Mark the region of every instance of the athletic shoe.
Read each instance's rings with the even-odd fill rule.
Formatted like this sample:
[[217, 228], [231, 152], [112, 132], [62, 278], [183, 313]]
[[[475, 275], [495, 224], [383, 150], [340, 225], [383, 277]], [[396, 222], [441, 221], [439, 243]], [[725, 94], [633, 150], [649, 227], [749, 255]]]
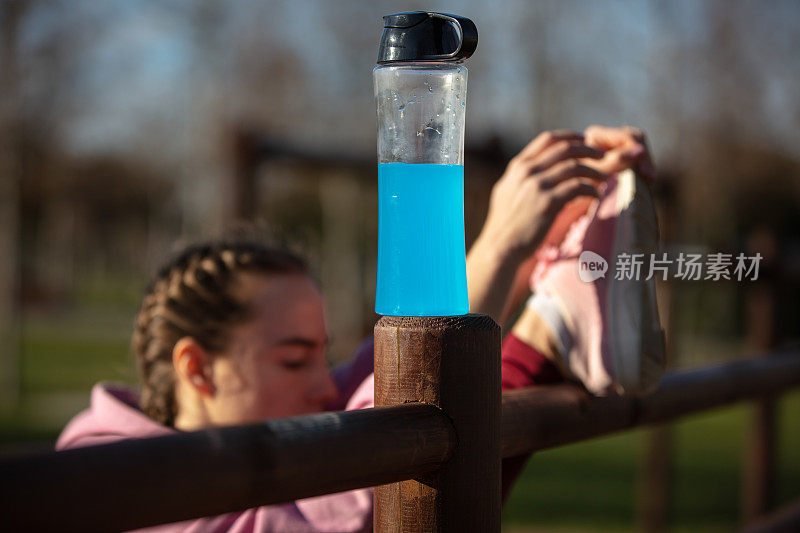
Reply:
[[[647, 280], [649, 261], [658, 244], [658, 225], [652, 198], [647, 184], [630, 169], [609, 178], [601, 190], [601, 197], [593, 203], [588, 212], [574, 223], [558, 249], [549, 248], [539, 251], [539, 263], [531, 278], [531, 288], [535, 292], [527, 304], [538, 312], [551, 330], [562, 359], [558, 366], [568, 369], [572, 377], [579, 379], [590, 392], [597, 395], [613, 394], [642, 395], [656, 388], [665, 366], [665, 341], [658, 317], [654, 279]], [[614, 272], [614, 267], [622, 257], [641, 259], [640, 271]]]

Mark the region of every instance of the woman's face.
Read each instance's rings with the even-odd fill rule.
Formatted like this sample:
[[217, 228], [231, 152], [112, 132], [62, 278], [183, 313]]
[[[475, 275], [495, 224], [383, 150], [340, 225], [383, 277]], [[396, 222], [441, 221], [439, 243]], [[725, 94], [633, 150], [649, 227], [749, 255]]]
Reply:
[[248, 302], [251, 312], [249, 320], [232, 328], [227, 350], [212, 358], [211, 367], [215, 391], [211, 414], [215, 424], [238, 424], [274, 418], [306, 414], [322, 411], [326, 403], [336, 398], [337, 390], [328, 368], [326, 354], [329, 339], [323, 299], [319, 291], [306, 275], [267, 275], [243, 272], [238, 275], [233, 292], [240, 301]]

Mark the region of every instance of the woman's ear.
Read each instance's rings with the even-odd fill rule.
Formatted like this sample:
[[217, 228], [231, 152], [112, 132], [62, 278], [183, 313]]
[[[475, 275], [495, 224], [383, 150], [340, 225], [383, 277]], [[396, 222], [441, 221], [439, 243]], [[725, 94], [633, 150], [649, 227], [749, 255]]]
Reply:
[[211, 357], [192, 337], [182, 337], [175, 345], [173, 349], [173, 365], [178, 379], [193, 390], [197, 391], [200, 395], [210, 397], [214, 395], [215, 390], [211, 374]]

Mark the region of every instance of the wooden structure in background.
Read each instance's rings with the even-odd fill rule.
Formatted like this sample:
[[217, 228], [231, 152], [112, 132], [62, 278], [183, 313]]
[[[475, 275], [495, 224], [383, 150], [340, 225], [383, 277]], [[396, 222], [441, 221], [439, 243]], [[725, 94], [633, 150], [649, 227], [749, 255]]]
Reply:
[[[307, 210], [308, 217], [321, 225], [318, 242], [308, 243], [314, 264], [322, 265], [320, 279], [330, 309], [348, 309], [348, 313], [337, 313], [330, 316], [332, 337], [336, 339], [332, 352], [334, 360], [344, 360], [372, 329], [377, 319], [371, 302], [377, 265], [377, 185], [377, 162], [374, 156], [358, 151], [338, 151], [289, 142], [266, 134], [258, 129], [235, 127], [228, 134], [230, 179], [225, 188], [225, 218], [228, 223], [239, 221], [275, 223], [281, 217], [269, 210], [274, 207], [280, 208], [280, 197], [276, 201], [273, 189], [313, 192], [306, 199], [312, 208]], [[493, 137], [480, 144], [470, 144], [465, 147], [465, 236], [469, 247], [480, 231], [488, 206], [488, 200], [493, 183], [502, 173], [509, 157], [499, 138]], [[301, 227], [296, 219], [291, 221], [291, 228]], [[319, 217], [313, 212], [319, 205]]]

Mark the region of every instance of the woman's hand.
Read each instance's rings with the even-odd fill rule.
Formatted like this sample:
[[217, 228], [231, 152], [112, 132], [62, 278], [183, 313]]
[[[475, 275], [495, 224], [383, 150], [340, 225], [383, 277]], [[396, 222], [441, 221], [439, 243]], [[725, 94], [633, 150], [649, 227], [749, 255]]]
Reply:
[[[655, 171], [644, 133], [640, 129], [624, 126], [615, 128], [596, 125], [591, 125], [583, 132], [586, 145], [604, 152], [603, 158], [589, 158], [581, 160], [583, 164], [602, 172], [610, 174], [629, 168], [636, 170], [646, 181], [651, 182], [655, 176]], [[557, 246], [562, 242], [571, 225], [587, 211], [592, 199], [586, 196], [579, 197], [565, 205], [557, 215], [545, 237], [543, 242]], [[532, 255], [520, 265], [516, 273], [509, 297], [500, 319], [504, 320], [516, 310], [529, 295], [529, 279], [536, 265], [536, 258]]]
[[598, 170], [609, 174], [632, 168], [648, 182], [652, 182], [655, 177], [655, 170], [644, 133], [640, 129], [627, 126], [615, 128], [596, 125], [587, 127], [584, 133], [586, 144], [605, 152], [604, 158], [597, 160], [585, 160], [585, 164]]
[[[655, 172], [644, 134], [641, 130], [627, 126], [615, 128], [596, 125], [591, 125], [584, 132], [584, 137], [587, 145], [604, 152], [602, 159], [588, 158], [581, 161], [585, 165], [607, 174], [612, 174], [633, 167], [648, 183], [653, 181]], [[562, 242], [571, 224], [586, 212], [591, 202], [591, 198], [585, 197], [580, 197], [564, 206], [552, 224], [543, 242], [557, 245]]]
[[537, 137], [509, 162], [505, 172], [493, 188], [487, 218], [479, 238], [491, 243], [503, 256], [510, 255], [520, 262], [530, 255], [541, 243], [561, 209], [570, 201], [580, 196], [598, 196], [596, 180], [606, 180], [608, 173], [586, 163], [591, 160], [602, 161], [605, 155], [605, 151], [586, 145], [582, 134], [566, 130], [544, 132]]
[[566, 204], [577, 197], [598, 195], [596, 183], [609, 177], [606, 173], [584, 163], [592, 160], [601, 161], [604, 157], [605, 151], [586, 145], [582, 134], [565, 130], [543, 132], [509, 162], [505, 172], [492, 190], [488, 215], [481, 232], [467, 258], [467, 274], [471, 312], [486, 314], [499, 321], [515, 272], [519, 266], [541, 243], [557, 215]]

